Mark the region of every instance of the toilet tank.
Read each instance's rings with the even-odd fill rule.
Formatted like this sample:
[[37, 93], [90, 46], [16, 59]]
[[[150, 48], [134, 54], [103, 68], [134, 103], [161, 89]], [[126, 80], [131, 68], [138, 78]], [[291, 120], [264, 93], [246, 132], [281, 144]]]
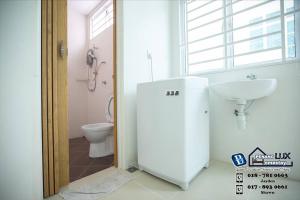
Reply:
[[137, 130], [138, 152], [138, 162], [140, 169], [144, 170], [166, 180], [174, 183], [186, 189], [189, 183], [203, 167], [208, 164], [209, 156], [209, 138], [208, 87], [207, 89], [208, 81], [206, 78], [192, 77], [184, 77], [139, 84], [137, 88]]

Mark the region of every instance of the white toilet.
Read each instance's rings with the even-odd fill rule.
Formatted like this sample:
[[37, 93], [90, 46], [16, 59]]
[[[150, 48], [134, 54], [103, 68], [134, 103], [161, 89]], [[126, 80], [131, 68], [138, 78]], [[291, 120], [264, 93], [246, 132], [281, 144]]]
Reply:
[[90, 143], [89, 157], [94, 158], [98, 157], [102, 157], [113, 154], [114, 147], [113, 130], [113, 118], [112, 114], [113, 100], [112, 102], [113, 98], [112, 95], [108, 100], [107, 105], [105, 111], [106, 118], [108, 122], [106, 123], [102, 123], [90, 124], [84, 125], [81, 127], [84, 132], [85, 136]]

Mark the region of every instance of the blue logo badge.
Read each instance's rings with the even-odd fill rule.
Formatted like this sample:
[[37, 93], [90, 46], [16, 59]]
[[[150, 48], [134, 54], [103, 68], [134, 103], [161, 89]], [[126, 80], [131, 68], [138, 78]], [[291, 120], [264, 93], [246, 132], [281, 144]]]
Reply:
[[246, 164], [246, 160], [244, 155], [241, 153], [236, 154], [232, 155], [232, 160], [235, 166], [241, 166]]

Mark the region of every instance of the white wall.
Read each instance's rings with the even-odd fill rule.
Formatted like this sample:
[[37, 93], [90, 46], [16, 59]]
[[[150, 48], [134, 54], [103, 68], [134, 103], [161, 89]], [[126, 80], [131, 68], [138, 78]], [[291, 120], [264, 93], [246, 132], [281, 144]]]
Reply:
[[[269, 153], [280, 152], [291, 152], [294, 163], [291, 175], [292, 178], [300, 179], [300, 147], [297, 142], [300, 141], [300, 108], [299, 104], [300, 100], [300, 62], [287, 64], [275, 65], [267, 67], [244, 69], [229, 72], [205, 74], [200, 76], [208, 78], [210, 84], [227, 81], [245, 79], [248, 74], [253, 73], [259, 78], [276, 78], [278, 81], [278, 88], [271, 96], [263, 99], [257, 100], [250, 109], [247, 121], [247, 129], [242, 131], [237, 128], [235, 116], [233, 114], [235, 107], [234, 103], [225, 100], [210, 90], [210, 149], [211, 159], [219, 160], [227, 162], [231, 162], [231, 155], [238, 152], [241, 152], [247, 155], [257, 147], [261, 147], [264, 151]], [[177, 68], [180, 64], [178, 57], [180, 50], [180, 22], [178, 13], [179, 7], [179, 1], [173, 1], [173, 12], [171, 13], [173, 22], [172, 30], [173, 46], [172, 50], [173, 60], [172, 67]], [[172, 76], [181, 76], [181, 70], [179, 69], [172, 69]]]
[[118, 133], [119, 163], [121, 168], [126, 168], [130, 165], [136, 165], [137, 161], [136, 118], [136, 85], [141, 82], [151, 81], [151, 72], [149, 64], [149, 60], [147, 60], [147, 50], [152, 53], [153, 63], [154, 80], [164, 79], [170, 77], [170, 63], [171, 42], [170, 35], [172, 34], [170, 30], [171, 23], [170, 14], [170, 2], [158, 0], [145, 0], [143, 1], [135, 0], [129, 1], [117, 1], [117, 54], [118, 106]]
[[[118, 138], [119, 158], [120, 166], [124, 168], [136, 164], [137, 157], [136, 136], [136, 86], [138, 82], [150, 81], [150, 72], [146, 57], [147, 48], [152, 48], [152, 52], [165, 55], [152, 63], [165, 63], [163, 64], [154, 64], [154, 72], [158, 66], [164, 69], [160, 72], [156, 72], [156, 79], [181, 76], [179, 53], [180, 49], [179, 28], [180, 24], [178, 12], [179, 8], [179, 1], [123, 1], [117, 3], [118, 14], [117, 19], [117, 51], [118, 59], [117, 63], [118, 77]], [[296, 144], [300, 139], [300, 109], [299, 105], [300, 99], [300, 63], [295, 63], [257, 68], [239, 70], [234, 72], [229, 72], [201, 75], [208, 78], [210, 83], [243, 79], [250, 73], [256, 74], [258, 78], [276, 78], [279, 86], [273, 95], [255, 102], [249, 111], [247, 124], [248, 128], [244, 131], [237, 129], [235, 118], [233, 114], [234, 104], [223, 99], [212, 92], [210, 94], [210, 108], [211, 126], [210, 135], [211, 159], [221, 160], [227, 162], [231, 162], [230, 158], [233, 153], [241, 152], [247, 155], [258, 146], [267, 152], [292, 152], [292, 158], [295, 164], [290, 177], [300, 179], [300, 167], [300, 146]]]
[[0, 45], [0, 83], [1, 87], [0, 94], [0, 122], [1, 126], [0, 141], [0, 199], [7, 200], [39, 200], [43, 199], [42, 194], [43, 190], [42, 173], [42, 161], [41, 128], [41, 39], [41, 8], [40, 1], [27, 0], [29, 1], [0, 1]]
[[235, 117], [233, 114], [235, 107], [234, 103], [223, 99], [212, 91], [210, 91], [210, 99], [211, 155], [212, 159], [221, 160], [227, 162], [231, 162], [231, 155], [235, 153], [241, 152], [247, 155], [257, 147], [262, 148], [266, 153], [283, 152], [290, 152], [294, 161], [294, 166], [290, 177], [300, 179], [300, 148], [299, 144], [300, 138], [300, 108], [299, 104], [300, 100], [300, 62], [290, 64], [276, 65], [269, 67], [256, 68], [232, 72], [228, 72], [205, 75], [202, 77], [208, 77], [210, 84], [226, 81], [245, 79], [246, 75], [253, 73], [259, 78], [276, 78], [278, 81], [278, 87], [274, 93], [270, 96], [256, 101], [249, 110], [249, 114], [247, 117], [247, 130], [238, 130]]
[[88, 91], [87, 86], [85, 81], [79, 81], [87, 78], [86, 52], [87, 48], [87, 25], [86, 16], [80, 13], [73, 4], [77, 2], [68, 1], [68, 95], [68, 103], [69, 107], [68, 111], [69, 117], [69, 138], [83, 137], [83, 132], [81, 129], [81, 125], [87, 124], [88, 120]]
[[170, 23], [170, 32], [169, 39], [171, 40], [170, 45], [171, 45], [171, 49], [170, 53], [171, 55], [170, 60], [171, 64], [170, 73], [172, 77], [176, 77], [183, 76], [185, 73], [184, 68], [179, 67], [183, 65], [184, 65], [185, 61], [186, 60], [182, 59], [181, 54], [184, 54], [184, 49], [183, 47], [184, 39], [180, 33], [182, 30], [181, 28], [182, 20], [180, 20], [180, 15], [182, 11], [182, 9], [180, 5], [184, 2], [180, 0], [170, 0], [169, 3], [170, 9], [170, 13], [169, 13], [171, 18]]
[[[88, 93], [88, 122], [91, 123], [107, 122], [106, 115], [105, 117], [105, 112], [109, 98], [113, 95], [113, 81], [112, 77], [113, 73], [113, 26], [111, 26], [98, 35], [89, 42], [89, 48], [91, 48], [95, 45], [97, 49], [96, 49], [95, 53], [98, 60], [98, 66], [97, 87], [95, 91]], [[101, 64], [102, 60], [106, 62], [105, 64]], [[102, 81], [106, 81], [106, 84], [102, 83]], [[113, 103], [110, 107], [113, 108]], [[112, 113], [113, 115], [113, 109], [111, 109]]]

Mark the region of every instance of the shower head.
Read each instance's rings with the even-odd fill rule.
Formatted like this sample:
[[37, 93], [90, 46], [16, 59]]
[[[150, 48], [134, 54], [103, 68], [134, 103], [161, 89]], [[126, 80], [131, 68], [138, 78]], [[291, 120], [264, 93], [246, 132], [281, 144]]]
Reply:
[[92, 52], [88, 52], [88, 56], [89, 56], [94, 59], [96, 59], [96, 57]]
[[93, 49], [89, 49], [87, 52], [87, 62], [86, 60], [88, 66], [89, 65], [91, 68], [93, 65], [94, 61], [97, 61], [97, 57], [95, 56], [94, 51]]

